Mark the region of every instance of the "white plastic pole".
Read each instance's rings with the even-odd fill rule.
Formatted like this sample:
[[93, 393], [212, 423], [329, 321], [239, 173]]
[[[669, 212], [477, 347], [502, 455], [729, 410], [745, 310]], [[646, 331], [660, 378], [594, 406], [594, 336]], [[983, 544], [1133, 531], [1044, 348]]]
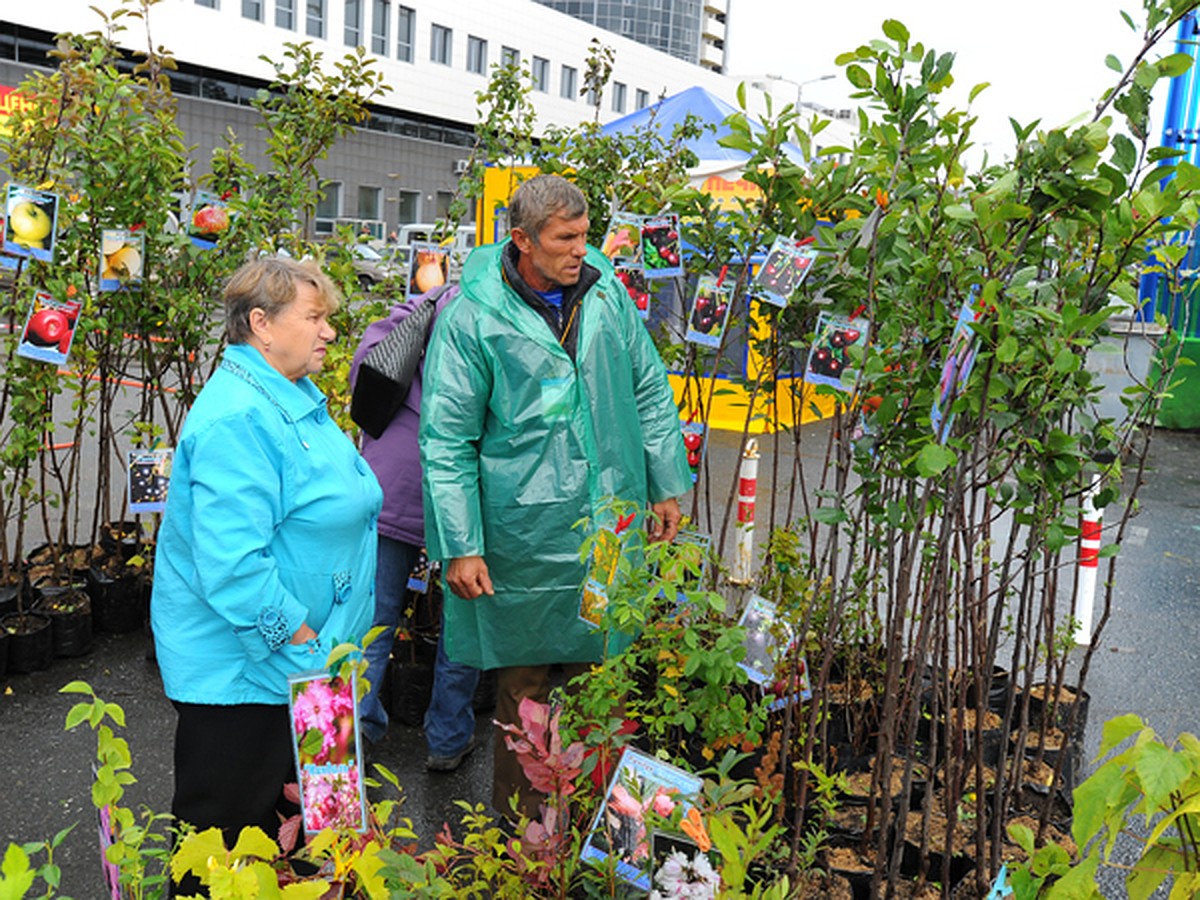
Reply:
[[750, 583], [754, 549], [754, 526], [757, 478], [759, 461], [757, 440], [752, 438], [747, 441], [741, 460], [739, 475], [737, 524], [737, 540], [736, 555], [733, 563], [730, 581], [735, 584], [745, 585]]
[[1096, 510], [1093, 502], [1100, 490], [1101, 476], [1096, 473], [1083, 497], [1081, 517], [1081, 528], [1077, 583], [1073, 613], [1077, 626], [1074, 637], [1077, 645], [1088, 645], [1092, 639], [1094, 597], [1098, 573], [1103, 514], [1101, 510]]

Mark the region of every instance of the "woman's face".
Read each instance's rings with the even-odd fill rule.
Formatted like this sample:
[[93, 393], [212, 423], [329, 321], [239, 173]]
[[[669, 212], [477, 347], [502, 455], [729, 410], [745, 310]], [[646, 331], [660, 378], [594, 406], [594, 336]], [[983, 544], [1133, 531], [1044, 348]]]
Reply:
[[318, 372], [322, 367], [326, 354], [326, 345], [337, 336], [327, 319], [328, 312], [315, 287], [303, 282], [297, 282], [297, 295], [293, 302], [282, 310], [273, 320], [262, 319], [255, 331], [262, 344], [260, 348], [268, 362], [283, 375], [293, 381]]

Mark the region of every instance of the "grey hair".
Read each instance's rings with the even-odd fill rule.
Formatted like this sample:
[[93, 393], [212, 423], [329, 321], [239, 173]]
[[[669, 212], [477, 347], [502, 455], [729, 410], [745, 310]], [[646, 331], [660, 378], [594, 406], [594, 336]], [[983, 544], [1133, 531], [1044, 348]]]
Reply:
[[550, 219], [557, 215], [570, 221], [588, 213], [588, 205], [585, 195], [575, 184], [560, 176], [542, 174], [521, 183], [510, 199], [509, 208], [509, 220], [511, 229], [519, 228], [537, 244], [540, 234]]
[[314, 261], [300, 261], [283, 257], [264, 257], [244, 264], [231, 277], [225, 286], [226, 339], [231, 344], [242, 344], [247, 342], [253, 333], [250, 323], [252, 309], [262, 309], [268, 321], [272, 320], [291, 304], [297, 296], [297, 284], [308, 284], [315, 289], [326, 313], [331, 313], [339, 307], [341, 299], [337, 287]]

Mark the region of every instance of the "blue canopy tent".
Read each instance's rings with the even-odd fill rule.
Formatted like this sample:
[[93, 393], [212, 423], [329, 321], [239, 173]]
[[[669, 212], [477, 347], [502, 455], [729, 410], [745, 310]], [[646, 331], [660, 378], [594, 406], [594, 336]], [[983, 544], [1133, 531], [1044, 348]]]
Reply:
[[[699, 177], [741, 167], [749, 158], [749, 154], [741, 150], [721, 146], [717, 141], [732, 132], [724, 123], [727, 118], [737, 112], [736, 108], [700, 86], [694, 86], [609, 123], [602, 128], [603, 134], [621, 134], [651, 127], [668, 140], [676, 125], [682, 123], [689, 114], [698, 118], [702, 124], [714, 126], [715, 130], [707, 130], [699, 137], [688, 142], [686, 146], [698, 157], [699, 161], [692, 174]], [[800, 165], [806, 163], [803, 154], [798, 146], [787, 144], [784, 149], [790, 161]], [[751, 118], [750, 126], [752, 133], [761, 134], [764, 127]]]

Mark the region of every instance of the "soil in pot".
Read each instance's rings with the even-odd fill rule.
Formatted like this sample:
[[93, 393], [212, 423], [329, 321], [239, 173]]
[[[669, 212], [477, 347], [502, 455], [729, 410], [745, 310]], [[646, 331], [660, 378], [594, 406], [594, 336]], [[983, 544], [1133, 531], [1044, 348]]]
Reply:
[[3, 677], [7, 671], [7, 664], [9, 637], [6, 629], [0, 627], [0, 677]]
[[[1028, 692], [1029, 712], [1029, 720], [1032, 726], [1039, 726], [1053, 708], [1054, 719], [1050, 724], [1064, 730], [1072, 726], [1068, 736], [1070, 740], [1082, 742], [1086, 726], [1090, 695], [1085, 691], [1081, 692], [1073, 686], [1064, 685], [1058, 690], [1056, 703], [1053, 694], [1054, 686], [1044, 683], [1032, 685]], [[1077, 705], [1078, 709], [1073, 725], [1070, 720]]]
[[0, 626], [8, 632], [8, 672], [21, 674], [44, 670], [50, 667], [54, 654], [51, 620], [46, 616], [38, 613], [9, 614], [0, 621]]
[[800, 897], [826, 898], [826, 900], [854, 900], [855, 896], [853, 888], [849, 880], [842, 876], [815, 869], [810, 869], [798, 873], [795, 880], [795, 891], [793, 896]]
[[91, 649], [93, 635], [91, 602], [87, 592], [74, 586], [62, 588], [41, 588], [35, 610], [50, 617], [54, 654], [58, 657], [73, 657], [82, 655]]
[[60, 550], [53, 544], [45, 544], [34, 549], [26, 559], [26, 573], [31, 585], [48, 582], [52, 583], [72, 580], [83, 581], [96, 553], [95, 548], [89, 545], [68, 546]]
[[124, 521], [104, 524], [100, 529], [99, 546], [105, 555], [127, 562], [138, 553], [141, 546], [141, 531], [140, 524], [136, 521]]
[[870, 896], [870, 885], [874, 869], [874, 856], [873, 847], [861, 851], [859, 844], [850, 844], [829, 846], [823, 851], [825, 863], [830, 873], [847, 881], [851, 886], [854, 898], [865, 900]]

